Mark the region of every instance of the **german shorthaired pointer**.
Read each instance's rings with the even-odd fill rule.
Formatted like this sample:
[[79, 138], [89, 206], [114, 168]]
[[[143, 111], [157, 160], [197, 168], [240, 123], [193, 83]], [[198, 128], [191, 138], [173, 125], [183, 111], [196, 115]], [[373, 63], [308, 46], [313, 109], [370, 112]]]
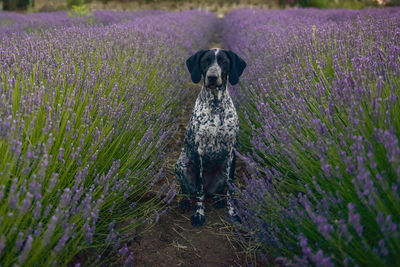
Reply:
[[[213, 205], [218, 208], [224, 208], [223, 196], [226, 186], [233, 183], [235, 164], [235, 155], [233, 149], [236, 145], [239, 128], [238, 117], [227, 88], [227, 80], [233, 85], [238, 83], [239, 78], [246, 66], [245, 62], [233, 52], [220, 49], [212, 49], [210, 50], [201, 50], [190, 57], [186, 62], [192, 81], [197, 84], [203, 76], [203, 86], [195, 103], [194, 109], [185, 132], [183, 149], [175, 166], [175, 172], [177, 180], [185, 197], [181, 201], [179, 205], [182, 210], [187, 210], [190, 206], [189, 196], [195, 197], [196, 203], [194, 213], [191, 218], [192, 225], [197, 226], [203, 225], [205, 221], [205, 212], [204, 201], [206, 196], [213, 196]], [[228, 186], [227, 195], [227, 208], [229, 216], [237, 220], [237, 214], [232, 204], [232, 188]]]

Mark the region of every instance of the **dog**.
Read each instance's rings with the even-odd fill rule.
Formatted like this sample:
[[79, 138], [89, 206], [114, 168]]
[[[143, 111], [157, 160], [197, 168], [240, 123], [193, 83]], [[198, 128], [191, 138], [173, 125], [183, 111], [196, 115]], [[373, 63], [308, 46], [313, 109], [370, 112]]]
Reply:
[[193, 82], [198, 84], [203, 77], [203, 86], [196, 100], [194, 108], [184, 136], [184, 145], [179, 158], [175, 166], [174, 171], [184, 197], [179, 203], [180, 209], [187, 210], [190, 206], [190, 197], [195, 197], [196, 204], [191, 220], [192, 226], [202, 226], [205, 221], [205, 208], [204, 201], [206, 197], [213, 196], [213, 205], [217, 208], [225, 207], [223, 195], [227, 186], [227, 198], [226, 205], [229, 216], [233, 219], [239, 219], [232, 202], [232, 188], [235, 166], [235, 157], [234, 148], [236, 144], [239, 130], [239, 122], [235, 107], [227, 89], [228, 81], [232, 85], [236, 85], [246, 66], [245, 61], [232, 51], [223, 50], [218, 48], [207, 50], [200, 50], [186, 60], [186, 64]]

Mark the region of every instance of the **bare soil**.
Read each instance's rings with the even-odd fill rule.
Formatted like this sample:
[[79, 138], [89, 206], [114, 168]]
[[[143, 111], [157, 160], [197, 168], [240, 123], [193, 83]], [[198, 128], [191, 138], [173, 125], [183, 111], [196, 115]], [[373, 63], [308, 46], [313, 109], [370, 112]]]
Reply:
[[[133, 244], [131, 248], [134, 252], [135, 262], [136, 266], [247, 266], [247, 256], [242, 248], [240, 243], [234, 237], [232, 231], [232, 227], [226, 220], [224, 211], [215, 209], [210, 207], [211, 203], [206, 203], [207, 208], [206, 213], [206, 222], [204, 226], [200, 227], [193, 227], [190, 222], [191, 210], [185, 213], [181, 213], [178, 209], [174, 208], [170, 209], [151, 230]], [[176, 205], [176, 202], [171, 204]]]

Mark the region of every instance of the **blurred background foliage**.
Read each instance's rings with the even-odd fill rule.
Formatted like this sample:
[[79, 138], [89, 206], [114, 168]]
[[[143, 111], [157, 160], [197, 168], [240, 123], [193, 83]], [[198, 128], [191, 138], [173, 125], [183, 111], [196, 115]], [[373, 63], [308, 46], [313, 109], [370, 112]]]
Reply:
[[296, 6], [305, 7], [328, 8], [343, 8], [356, 9], [368, 7], [381, 6], [400, 5], [400, 0], [280, 0], [280, 6]]
[[124, 10], [162, 9], [164, 10], [203, 9], [207, 9], [219, 13], [224, 13], [235, 8], [248, 7], [267, 8], [271, 9], [291, 7], [305, 7], [328, 8], [348, 8], [357, 9], [376, 6], [387, 6], [400, 5], [400, 0], [204, 0], [200, 1], [188, 0], [0, 0], [3, 9], [13, 11], [50, 11], [70, 9], [74, 6], [79, 6], [86, 5], [91, 10], [103, 9]]
[[34, 0], [0, 0], [0, 2], [3, 2], [3, 9], [6, 10], [25, 10], [29, 8], [34, 6]]

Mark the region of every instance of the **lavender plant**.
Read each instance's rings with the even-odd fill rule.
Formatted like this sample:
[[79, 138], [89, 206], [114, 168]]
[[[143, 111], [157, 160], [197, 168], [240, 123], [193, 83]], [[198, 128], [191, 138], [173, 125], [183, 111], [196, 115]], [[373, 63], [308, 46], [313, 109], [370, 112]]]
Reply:
[[223, 19], [223, 43], [226, 48], [236, 51], [249, 63], [239, 87], [231, 88], [240, 118], [240, 146], [238, 154], [246, 163], [245, 187], [237, 190], [240, 196], [236, 203], [242, 219], [239, 228], [248, 232], [262, 244], [265, 253], [276, 258], [285, 265], [306, 266], [398, 266], [400, 262], [400, 194], [400, 122], [399, 118], [400, 74], [400, 8], [355, 11], [347, 10], [304, 10], [266, 11], [251, 9], [234, 10]]
[[[172, 13], [154, 11], [140, 13], [114, 12], [111, 17], [109, 12], [95, 13], [92, 25], [68, 17], [67, 13], [50, 13], [44, 18], [39, 14], [25, 15], [1, 12], [0, 19], [6, 17], [12, 22], [2, 26], [0, 38], [0, 262], [2, 266], [20, 265], [31, 266], [66, 265], [77, 252], [88, 247], [106, 246], [131, 239], [137, 226], [158, 218], [175, 194], [174, 188], [164, 185], [158, 196], [148, 198], [147, 194], [154, 184], [165, 177], [166, 172], [164, 159], [166, 147], [176, 127], [174, 115], [182, 106], [182, 97], [190, 93], [184, 85], [185, 76], [184, 59], [198, 48], [206, 45], [209, 39], [205, 36], [213, 32], [217, 18], [210, 13], [195, 11]], [[28, 24], [41, 30], [32, 32], [27, 28]], [[134, 255], [130, 254], [127, 260], [132, 261]], [[23, 23], [34, 20], [33, 24]]]
[[11, 12], [0, 12], [0, 35], [9, 35], [15, 33], [39, 32], [51, 28], [63, 27], [62, 28], [75, 26], [102, 25], [107, 25], [130, 22], [136, 19], [164, 14], [165, 12], [158, 10], [151, 10], [136, 12], [120, 12], [102, 10], [89, 13], [85, 12], [77, 14], [70, 12], [70, 13], [61, 11], [55, 12], [43, 12], [27, 14], [22, 14]]

